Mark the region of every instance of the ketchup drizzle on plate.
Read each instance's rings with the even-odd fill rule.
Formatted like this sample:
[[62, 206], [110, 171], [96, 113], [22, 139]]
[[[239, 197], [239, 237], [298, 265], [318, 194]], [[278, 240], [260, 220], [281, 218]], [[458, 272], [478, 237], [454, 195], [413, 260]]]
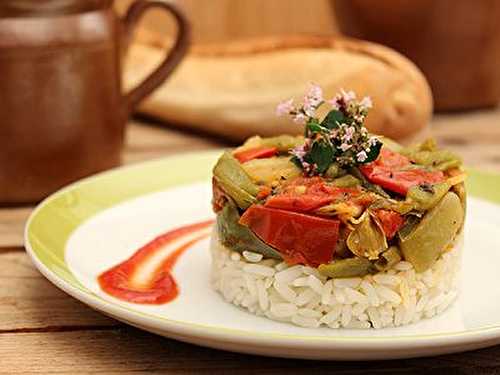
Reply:
[[[157, 237], [136, 251], [130, 258], [102, 273], [98, 278], [99, 285], [104, 292], [123, 301], [141, 304], [163, 304], [171, 301], [177, 297], [179, 289], [171, 271], [180, 256], [195, 243], [207, 237], [207, 233], [201, 231], [211, 226], [215, 220], [210, 220], [188, 225], [170, 231]], [[182, 244], [171, 252], [159, 265], [146, 283], [140, 283], [134, 282], [134, 274], [159, 251], [172, 243], [196, 232], [201, 232], [197, 236]]]

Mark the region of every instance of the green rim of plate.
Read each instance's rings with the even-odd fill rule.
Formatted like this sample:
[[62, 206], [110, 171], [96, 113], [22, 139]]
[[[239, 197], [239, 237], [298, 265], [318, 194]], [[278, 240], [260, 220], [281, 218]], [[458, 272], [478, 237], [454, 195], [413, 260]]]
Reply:
[[[186, 184], [203, 181], [209, 181], [213, 165], [222, 151], [190, 153], [147, 162], [132, 166], [122, 167], [81, 180], [55, 193], [42, 202], [34, 211], [28, 220], [25, 230], [25, 245], [40, 271], [52, 281], [58, 280], [83, 293], [89, 298], [107, 304], [113, 304], [117, 308], [144, 318], [160, 320], [177, 324], [183, 324], [209, 330], [223, 330], [240, 335], [249, 334], [246, 331], [177, 321], [149, 314], [104, 300], [81, 284], [75, 277], [67, 266], [64, 255], [67, 241], [75, 230], [88, 219], [108, 208], [134, 198]], [[469, 169], [466, 185], [468, 194], [500, 205], [500, 192], [497, 188], [500, 184], [500, 174]], [[261, 332], [265, 336], [304, 338], [304, 336], [279, 334], [267, 332]], [[308, 339], [324, 339], [347, 340], [351, 337], [338, 337], [307, 336]], [[399, 337], [406, 339], [425, 338], [442, 334], [414, 335]], [[352, 339], [385, 340], [380, 337], [356, 337]], [[482, 329], [500, 328], [495, 326]]]

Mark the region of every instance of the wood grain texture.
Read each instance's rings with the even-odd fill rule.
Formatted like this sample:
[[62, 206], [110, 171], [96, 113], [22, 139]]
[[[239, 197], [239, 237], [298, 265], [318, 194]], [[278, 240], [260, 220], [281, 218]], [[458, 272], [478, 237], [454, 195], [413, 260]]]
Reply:
[[[131, 122], [130, 126], [128, 127], [126, 144], [124, 152], [124, 164], [129, 164], [154, 159], [184, 152], [193, 152], [226, 147], [231, 145], [223, 140], [209, 137], [199, 133], [184, 132], [174, 127], [169, 127], [151, 121], [149, 123], [144, 120]], [[154, 126], [150, 125], [153, 122]]]
[[259, 357], [209, 349], [179, 342], [157, 336], [128, 327], [122, 327], [110, 330], [91, 330], [83, 331], [0, 334], [0, 374], [45, 374], [52, 373], [75, 374], [181, 373], [198, 374], [303, 374], [310, 373], [361, 374], [409, 374], [418, 373], [439, 374], [497, 374], [500, 366], [500, 347], [494, 347], [462, 354], [456, 354], [430, 358], [373, 362], [342, 362], [310, 361]]
[[72, 329], [81, 329], [85, 327], [101, 327], [118, 326], [117, 322], [98, 313], [69, 297], [63, 292], [56, 288], [37, 271], [24, 251], [0, 252], [0, 334], [10, 332], [26, 332], [54, 330], [58, 330], [70, 327]]
[[13, 207], [7, 208], [0, 208], [0, 248], [4, 247], [20, 245], [23, 243], [23, 232], [22, 227], [28, 218], [29, 214], [33, 211], [31, 207], [23, 207], [19, 208]]
[[455, 113], [435, 115], [432, 124], [432, 133], [441, 145], [454, 151], [461, 155], [466, 166], [478, 168], [495, 172], [500, 172], [500, 109], [479, 111], [463, 113]]
[[[0, 208], [0, 374], [36, 373], [70, 373], [74, 374], [93, 373], [119, 374], [128, 373], [261, 373], [265, 374], [327, 372], [339, 374], [407, 374], [411, 373], [450, 374], [500, 374], [500, 346], [468, 353], [421, 359], [378, 362], [317, 362], [254, 357], [198, 347], [155, 336], [124, 325], [94, 311], [68, 296], [47, 281], [38, 273], [21, 247], [22, 229], [30, 208]], [[454, 149], [462, 155], [467, 165], [500, 172], [500, 110], [435, 116], [432, 126], [433, 133], [442, 145]], [[149, 125], [142, 120], [133, 122], [128, 130], [127, 145], [124, 155], [125, 163], [132, 163], [177, 153], [229, 146], [224, 141], [205, 137], [199, 134], [185, 133], [175, 129]]]

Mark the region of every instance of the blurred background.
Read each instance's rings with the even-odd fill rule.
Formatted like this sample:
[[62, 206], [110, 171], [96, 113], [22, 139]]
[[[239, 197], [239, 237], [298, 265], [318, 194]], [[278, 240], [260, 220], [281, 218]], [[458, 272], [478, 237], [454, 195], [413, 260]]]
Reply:
[[[191, 0], [172, 1], [187, 13], [192, 25], [192, 41], [194, 45], [200, 45], [276, 35], [283, 36], [294, 34], [338, 36], [342, 35], [376, 42], [393, 48], [412, 60], [424, 73], [432, 86], [436, 110], [445, 111], [475, 108], [496, 105], [500, 97], [500, 48], [500, 2], [493, 0], [468, 1], [464, 0], [313, 0], [309, 1], [293, 0], [213, 0], [206, 2]], [[174, 28], [165, 15], [153, 10], [144, 18], [143, 27], [152, 32], [174, 34]], [[133, 0], [118, 0], [115, 6], [122, 15]]]
[[367, 119], [367, 127], [373, 132], [389, 136], [403, 143], [411, 143], [433, 135], [443, 145], [460, 152], [468, 165], [494, 170], [500, 170], [500, 137], [498, 104], [500, 97], [500, 0], [434, 0], [272, 0], [181, 0], [169, 1], [117, 0], [3, 0], [0, 5], [0, 109], [4, 120], [0, 128], [0, 204], [5, 206], [34, 203], [61, 187], [82, 177], [126, 163], [142, 161], [184, 151], [233, 146], [254, 134], [269, 136], [282, 133], [299, 133], [302, 129], [274, 115], [276, 104], [288, 98], [300, 99], [310, 81], [319, 84], [328, 98], [343, 88], [372, 97], [374, 106]]
[[[208, 1], [190, 0], [175, 0], [174, 3], [184, 10], [192, 24], [193, 44], [200, 44], [218, 42], [223, 42], [250, 37], [296, 33], [324, 34], [333, 35], [338, 33], [333, 4], [330, 0], [313, 0], [309, 1], [297, 0], [276, 0], [272, 1], [260, 0], [212, 0]], [[145, 17], [144, 27], [153, 31], [174, 33], [175, 29], [164, 14], [158, 11], [152, 10], [150, 14]], [[133, 0], [118, 0], [115, 4], [117, 10], [123, 15]]]

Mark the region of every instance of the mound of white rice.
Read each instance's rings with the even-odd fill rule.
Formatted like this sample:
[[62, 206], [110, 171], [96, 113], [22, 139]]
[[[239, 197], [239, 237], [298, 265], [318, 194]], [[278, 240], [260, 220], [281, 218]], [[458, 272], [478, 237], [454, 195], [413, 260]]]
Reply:
[[426, 318], [430, 318], [444, 311], [456, 299], [461, 256], [461, 241], [457, 241], [455, 248], [443, 254], [432, 268], [422, 273], [416, 273], [410, 262], [401, 261], [388, 271], [356, 278], [329, 279], [319, 274], [316, 269], [301, 265], [289, 266], [284, 262], [271, 259], [262, 259], [262, 255], [250, 252], [237, 253], [221, 245], [214, 230], [211, 243], [212, 261], [212, 282], [215, 289], [220, 292], [225, 300], [254, 314], [264, 316], [274, 320], [288, 322], [304, 327], [317, 327], [323, 325], [332, 328], [381, 328], [405, 325]]

